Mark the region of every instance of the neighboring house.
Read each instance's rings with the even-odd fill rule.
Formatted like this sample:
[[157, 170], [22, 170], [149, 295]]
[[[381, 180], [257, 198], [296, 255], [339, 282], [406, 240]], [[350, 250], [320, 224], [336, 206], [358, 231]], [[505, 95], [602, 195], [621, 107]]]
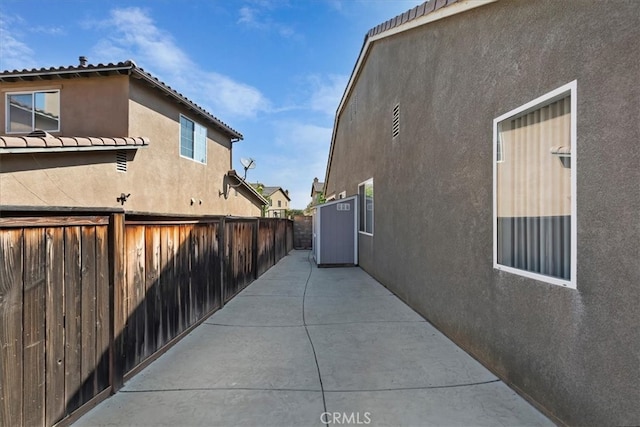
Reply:
[[319, 181], [317, 177], [313, 181], [311, 189], [311, 193], [310, 195], [312, 199], [311, 205], [313, 206], [319, 204], [324, 196], [324, 183]]
[[272, 186], [265, 186], [259, 183], [253, 185], [268, 201], [268, 205], [265, 212], [265, 217], [287, 218], [287, 211], [290, 210], [290, 199], [288, 190], [284, 190], [280, 187]]
[[82, 58], [79, 66], [0, 72], [0, 117], [4, 117], [3, 134], [0, 138], [0, 201], [2, 205], [61, 207], [123, 207], [127, 211], [174, 214], [260, 216], [261, 209], [266, 200], [232, 170], [232, 145], [243, 138], [241, 134], [130, 61], [114, 64], [87, 65]]
[[569, 425], [640, 425], [640, 136], [637, 117], [640, 110], [640, 1], [601, 2], [431, 0], [369, 31], [337, 111], [325, 181], [325, 194], [330, 197], [359, 195], [359, 264], [457, 343], [549, 415]]

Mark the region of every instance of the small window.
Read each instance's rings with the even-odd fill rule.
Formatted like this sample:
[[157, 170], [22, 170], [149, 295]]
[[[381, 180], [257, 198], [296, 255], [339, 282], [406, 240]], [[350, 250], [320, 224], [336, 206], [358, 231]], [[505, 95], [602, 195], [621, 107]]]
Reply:
[[281, 207], [282, 205], [282, 201], [280, 200], [278, 200], [278, 207]]
[[205, 127], [181, 115], [180, 118], [180, 155], [187, 158], [194, 160], [201, 163], [206, 164], [207, 158], [207, 131]]
[[42, 91], [15, 93], [7, 93], [6, 98], [6, 109], [7, 113], [6, 128], [6, 133], [28, 133], [37, 129], [45, 131], [56, 132], [60, 131], [60, 94], [58, 90]]
[[400, 112], [399, 108], [400, 108], [399, 104], [396, 104], [393, 109], [392, 116], [392, 138], [395, 138], [394, 139], [399, 136], [400, 130]]
[[366, 234], [373, 235], [374, 215], [374, 195], [373, 180], [372, 178], [358, 185], [359, 205], [359, 232]]
[[343, 191], [338, 194], [338, 199], [344, 199], [346, 196], [346, 191]]
[[559, 285], [575, 287], [576, 261], [575, 147], [576, 143], [576, 83], [573, 82], [531, 102], [494, 120], [494, 267], [503, 270]]

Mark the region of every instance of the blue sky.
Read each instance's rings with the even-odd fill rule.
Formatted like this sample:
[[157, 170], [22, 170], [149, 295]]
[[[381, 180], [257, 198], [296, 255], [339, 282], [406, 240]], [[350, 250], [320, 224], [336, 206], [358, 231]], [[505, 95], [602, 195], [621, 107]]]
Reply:
[[72, 0], [51, 1], [3, 0], [0, 4], [0, 69], [9, 69], [77, 65], [79, 55], [85, 55], [92, 64], [123, 61], [129, 59], [189, 98], [244, 135], [244, 140], [234, 145], [234, 168], [241, 173], [240, 157], [253, 157], [258, 166], [247, 174], [247, 180], [289, 189], [293, 208], [304, 208], [310, 200], [309, 194], [313, 177], [324, 178], [335, 112], [368, 30], [378, 24], [420, 4], [421, 0], [207, 0], [104, 1]]

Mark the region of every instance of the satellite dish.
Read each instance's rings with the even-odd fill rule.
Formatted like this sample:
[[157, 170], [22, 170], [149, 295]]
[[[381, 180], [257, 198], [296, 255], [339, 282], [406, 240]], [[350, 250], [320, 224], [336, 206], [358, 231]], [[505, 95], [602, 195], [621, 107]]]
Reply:
[[241, 162], [245, 170], [250, 169], [252, 169], [256, 167], [255, 161], [251, 158], [241, 158]]
[[246, 179], [247, 170], [250, 169], [254, 169], [256, 166], [254, 159], [250, 158], [241, 158], [241, 162], [244, 168], [244, 175], [243, 179]]

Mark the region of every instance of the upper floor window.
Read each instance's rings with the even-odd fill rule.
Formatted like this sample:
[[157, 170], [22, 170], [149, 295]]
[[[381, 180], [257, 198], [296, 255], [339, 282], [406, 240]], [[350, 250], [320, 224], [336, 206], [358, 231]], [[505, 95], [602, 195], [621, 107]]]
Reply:
[[206, 164], [207, 158], [207, 131], [205, 127], [181, 115], [180, 118], [180, 152], [181, 156], [189, 158], [201, 163]]
[[28, 133], [38, 129], [45, 131], [56, 132], [60, 131], [60, 95], [59, 90], [51, 90], [47, 91], [42, 91], [6, 93], [6, 133]]
[[373, 178], [372, 178], [358, 185], [359, 204], [360, 218], [359, 231], [363, 233], [373, 235], [374, 213], [374, 199]]
[[278, 200], [278, 207], [281, 207], [282, 205], [282, 201], [280, 200]]
[[503, 270], [559, 285], [575, 287], [576, 259], [576, 94], [575, 81], [493, 120], [494, 122], [494, 267]]

